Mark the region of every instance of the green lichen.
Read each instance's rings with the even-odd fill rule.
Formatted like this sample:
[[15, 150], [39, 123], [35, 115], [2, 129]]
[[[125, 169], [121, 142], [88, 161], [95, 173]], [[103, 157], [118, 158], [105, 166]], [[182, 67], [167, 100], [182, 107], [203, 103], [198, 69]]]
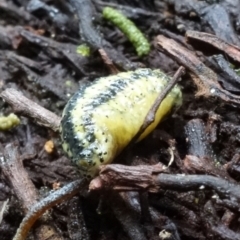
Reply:
[[150, 49], [150, 45], [148, 41], [141, 31], [140, 31], [132, 21], [127, 18], [120, 12], [114, 9], [109, 7], [105, 7], [103, 10], [103, 17], [107, 20], [111, 22], [119, 28], [126, 36], [129, 40], [134, 46], [139, 57], [140, 56], [146, 55], [149, 53]]
[[85, 44], [82, 44], [78, 46], [76, 52], [82, 56], [87, 57], [91, 56], [90, 55], [90, 47], [89, 46]]
[[13, 113], [12, 113], [7, 116], [0, 116], [0, 131], [6, 131], [11, 129], [16, 126], [20, 124], [20, 119]]

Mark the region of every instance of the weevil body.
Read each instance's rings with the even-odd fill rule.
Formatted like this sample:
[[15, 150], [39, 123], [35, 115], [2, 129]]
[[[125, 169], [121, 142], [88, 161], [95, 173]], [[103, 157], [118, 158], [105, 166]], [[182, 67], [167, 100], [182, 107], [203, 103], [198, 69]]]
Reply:
[[[64, 110], [60, 130], [63, 143], [63, 149], [78, 167], [81, 174], [87, 177], [93, 177], [97, 174], [99, 165], [111, 163], [114, 158], [125, 148], [138, 131], [142, 124], [150, 108], [151, 108], [159, 94], [165, 87], [169, 79], [165, 74], [158, 70], [144, 69], [138, 69], [138, 70], [120, 73], [116, 75], [107, 77], [101, 77], [90, 84], [79, 89], [69, 101]], [[149, 134], [166, 115], [170, 112], [173, 107], [181, 104], [182, 96], [180, 88], [176, 85], [163, 101], [160, 106], [155, 116], [155, 120], [143, 133], [138, 140], [142, 139]]]

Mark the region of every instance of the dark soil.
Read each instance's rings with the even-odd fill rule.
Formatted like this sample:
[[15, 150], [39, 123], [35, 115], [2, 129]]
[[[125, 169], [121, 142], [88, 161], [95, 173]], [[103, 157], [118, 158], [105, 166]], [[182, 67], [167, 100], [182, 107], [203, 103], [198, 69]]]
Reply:
[[[166, 239], [199, 240], [210, 239], [229, 240], [240, 239], [239, 219], [240, 215], [240, 142], [240, 119], [239, 115], [240, 99], [240, 78], [237, 71], [240, 65], [240, 4], [239, 0], [223, 1], [169, 0], [161, 1], [145, 0], [93, 1], [73, 0], [0, 0], [0, 95], [5, 89], [13, 88], [21, 92], [26, 97], [59, 116], [71, 95], [82, 85], [98, 77], [109, 75], [116, 71], [127, 71], [139, 67], [158, 68], [172, 77], [180, 66], [185, 66], [185, 73], [179, 83], [182, 87], [183, 97], [182, 106], [157, 128], [151, 135], [141, 142], [128, 149], [116, 159], [116, 163], [132, 166], [145, 165], [146, 167], [160, 163], [167, 166], [172, 155], [173, 162], [163, 175], [159, 173], [154, 175], [154, 183], [143, 190], [140, 176], [137, 184], [130, 177], [135, 168], [129, 168], [129, 177], [122, 181], [121, 190], [128, 185], [130, 191], [116, 191], [118, 184], [114, 182], [107, 190], [103, 188], [87, 191], [87, 187], [71, 199], [56, 206], [49, 211], [46, 218], [42, 217], [33, 227], [27, 239], [87, 239], [91, 240], [128, 239]], [[24, 216], [35, 203], [57, 189], [79, 178], [78, 172], [65, 155], [62, 150], [59, 134], [48, 127], [39, 125], [37, 120], [11, 107], [8, 101], [3, 101], [0, 97], [0, 115], [7, 115], [15, 110], [21, 121], [20, 125], [8, 131], [0, 131], [0, 240], [8, 240], [13, 238]], [[152, 50], [147, 56], [138, 57], [134, 48], [120, 30], [102, 18], [102, 10], [106, 5], [121, 10], [124, 15], [131, 19], [150, 41]], [[25, 170], [21, 170], [21, 165], [12, 166], [19, 172], [13, 185], [14, 174], [5, 174], [4, 163], [10, 153], [23, 165]], [[91, 54], [88, 58], [76, 53], [77, 46], [85, 42], [91, 47]], [[52, 150], [46, 151], [46, 143], [51, 140], [55, 146]], [[99, 49], [103, 49], [110, 63], [100, 54]], [[32, 195], [28, 192], [27, 184], [30, 184]], [[50, 235], [50, 225], [53, 229]], [[45, 224], [48, 230], [44, 230]]]

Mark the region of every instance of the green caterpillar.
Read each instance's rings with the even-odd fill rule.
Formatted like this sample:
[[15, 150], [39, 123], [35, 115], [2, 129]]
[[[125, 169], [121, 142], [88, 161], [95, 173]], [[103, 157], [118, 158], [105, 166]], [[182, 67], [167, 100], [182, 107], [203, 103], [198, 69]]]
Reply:
[[103, 17], [117, 26], [126, 36], [129, 40], [134, 46], [137, 52], [138, 56], [142, 56], [148, 54], [150, 50], [150, 45], [148, 41], [143, 34], [136, 26], [133, 22], [128, 19], [120, 12], [114, 9], [109, 7], [105, 7], [103, 10]]
[[[98, 173], [99, 165], [109, 164], [128, 144], [138, 131], [143, 123], [146, 116], [159, 94], [165, 87], [169, 79], [165, 74], [158, 70], [144, 69], [138, 69], [138, 70], [120, 73], [116, 75], [105, 77], [101, 77], [88, 85], [80, 88], [68, 102], [63, 112], [60, 130], [63, 143], [63, 149], [77, 166], [81, 174], [85, 177], [93, 177]], [[182, 95], [179, 87], [175, 86], [163, 101], [160, 106], [156, 114], [154, 122], [148, 126], [139, 138], [138, 141], [142, 139], [150, 133], [174, 106], [180, 106], [182, 99]]]

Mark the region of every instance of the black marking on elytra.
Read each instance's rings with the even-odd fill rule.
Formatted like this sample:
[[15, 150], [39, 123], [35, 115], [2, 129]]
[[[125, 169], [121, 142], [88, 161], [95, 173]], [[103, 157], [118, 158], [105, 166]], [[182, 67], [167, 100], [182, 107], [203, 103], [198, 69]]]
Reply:
[[[75, 108], [75, 104], [78, 99], [82, 97], [84, 97], [85, 91], [88, 87], [88, 86], [92, 84], [85, 84], [84, 86], [80, 87], [80, 88], [73, 96], [69, 101], [66, 106], [64, 112], [61, 123], [62, 126], [62, 130], [61, 135], [64, 142], [68, 143], [68, 151], [71, 151], [73, 155], [73, 157], [76, 151], [78, 152], [83, 150], [83, 146], [80, 146], [78, 142], [75, 137], [75, 134], [72, 121], [71, 113], [74, 108]], [[75, 148], [75, 151], [72, 150]]]
[[[135, 81], [138, 80], [140, 80], [140, 78], [132, 78], [132, 73], [128, 78], [124, 78], [124, 79], [120, 77], [119, 78], [114, 80], [114, 82], [110, 83], [105, 90], [104, 88], [102, 93], [101, 91], [100, 94], [95, 96], [91, 102], [87, 105], [85, 106], [87, 107], [91, 106], [93, 109], [105, 103], [106, 103], [116, 97], [117, 94], [125, 90], [126, 88], [127, 87]], [[134, 74], [140, 76], [136, 73], [134, 73]]]
[[86, 137], [87, 141], [90, 143], [94, 142], [96, 139], [96, 138], [93, 132], [87, 132]]

